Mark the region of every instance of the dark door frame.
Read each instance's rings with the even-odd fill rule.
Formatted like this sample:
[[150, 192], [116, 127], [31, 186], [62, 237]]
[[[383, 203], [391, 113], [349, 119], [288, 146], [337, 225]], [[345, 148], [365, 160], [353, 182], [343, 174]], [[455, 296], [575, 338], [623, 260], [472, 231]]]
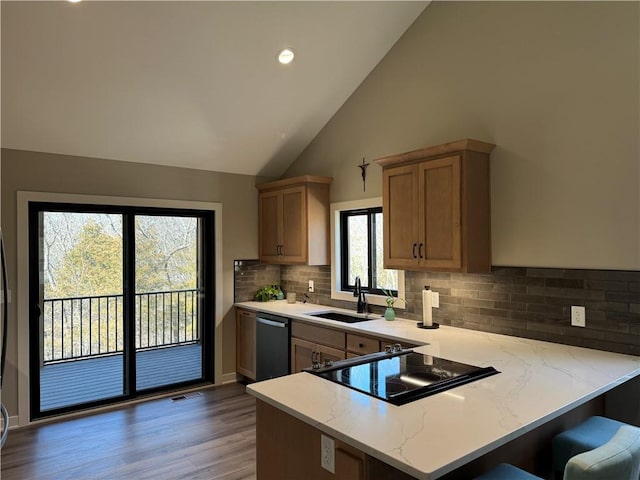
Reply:
[[[215, 315], [215, 274], [216, 268], [215, 243], [215, 211], [195, 209], [95, 204], [28, 201], [29, 301], [29, 348], [30, 420], [111, 404], [205, 382], [214, 383]], [[39, 237], [40, 230], [39, 215], [41, 211], [63, 211], [68, 212], [121, 214], [123, 218], [123, 305], [125, 317], [123, 376], [123, 395], [91, 402], [40, 412], [40, 374], [39, 370], [40, 356], [39, 308], [40, 296]], [[200, 379], [148, 389], [141, 392], [136, 391], [135, 321], [135, 235], [134, 220], [137, 215], [188, 216], [198, 218], [202, 228], [199, 239], [202, 245], [199, 265], [204, 295], [200, 296], [201, 308], [202, 375]]]

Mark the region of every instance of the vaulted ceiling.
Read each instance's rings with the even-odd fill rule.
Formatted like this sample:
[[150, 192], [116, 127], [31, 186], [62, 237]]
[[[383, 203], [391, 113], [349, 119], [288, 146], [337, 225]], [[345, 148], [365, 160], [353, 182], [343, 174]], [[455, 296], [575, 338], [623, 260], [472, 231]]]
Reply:
[[[229, 2], [143, 1], [139, 2], [87, 1], [76, 4], [65, 2], [1, 2], [2, 68], [1, 147], [246, 174], [278, 176], [290, 165], [420, 14], [429, 2]], [[290, 65], [280, 65], [275, 58], [282, 47], [291, 47], [297, 55]]]

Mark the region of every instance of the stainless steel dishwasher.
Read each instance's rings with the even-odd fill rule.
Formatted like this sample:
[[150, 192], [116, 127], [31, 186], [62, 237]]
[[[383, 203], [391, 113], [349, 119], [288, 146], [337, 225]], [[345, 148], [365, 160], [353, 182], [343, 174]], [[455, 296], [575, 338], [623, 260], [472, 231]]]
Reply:
[[290, 373], [290, 322], [288, 318], [265, 313], [258, 313], [256, 316], [256, 381], [264, 380], [286, 375]]

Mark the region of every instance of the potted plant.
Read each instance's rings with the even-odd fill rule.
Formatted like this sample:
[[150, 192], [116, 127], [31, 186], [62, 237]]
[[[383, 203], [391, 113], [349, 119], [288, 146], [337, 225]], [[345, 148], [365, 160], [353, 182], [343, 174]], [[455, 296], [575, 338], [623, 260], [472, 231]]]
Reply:
[[255, 296], [255, 300], [264, 302], [283, 298], [283, 293], [277, 284], [271, 284], [273, 285], [268, 285], [261, 288], [257, 291]]
[[385, 319], [389, 321], [395, 320], [396, 316], [394, 308], [394, 304], [396, 300], [402, 301], [406, 304], [406, 300], [398, 297], [394, 297], [391, 290], [385, 290], [381, 290], [385, 293], [386, 297], [385, 301], [387, 305], [384, 315]]

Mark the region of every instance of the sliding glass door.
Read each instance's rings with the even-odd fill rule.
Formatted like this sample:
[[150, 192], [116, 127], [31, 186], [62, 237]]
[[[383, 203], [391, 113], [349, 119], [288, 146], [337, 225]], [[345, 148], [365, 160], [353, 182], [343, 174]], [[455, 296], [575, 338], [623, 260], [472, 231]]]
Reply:
[[140, 394], [212, 379], [213, 305], [212, 290], [213, 212], [34, 203], [30, 205], [30, 351], [31, 409], [34, 418], [134, 397]]
[[39, 344], [37, 360], [40, 392], [39, 410], [46, 411], [125, 395], [123, 343], [124, 337], [123, 312], [123, 222], [120, 214], [44, 211], [38, 216], [39, 244], [38, 302], [34, 304], [34, 314], [39, 314], [37, 335]]
[[146, 216], [140, 215], [135, 217], [135, 270], [136, 371], [136, 390], [143, 390], [202, 378], [202, 361], [201, 300], [198, 275], [202, 255], [198, 232], [202, 227], [198, 217]]

